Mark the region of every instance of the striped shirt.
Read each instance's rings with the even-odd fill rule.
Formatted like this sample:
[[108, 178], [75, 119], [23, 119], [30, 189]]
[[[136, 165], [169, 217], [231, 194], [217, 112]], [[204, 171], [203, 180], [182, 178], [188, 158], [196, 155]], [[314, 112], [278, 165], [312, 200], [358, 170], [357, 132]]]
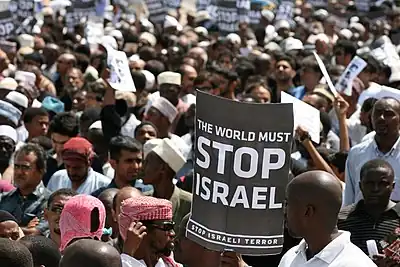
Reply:
[[400, 203], [397, 204], [392, 208], [382, 213], [377, 220], [373, 218], [366, 212], [366, 208], [362, 199], [357, 204], [353, 204], [342, 208], [338, 216], [338, 228], [341, 230], [347, 231], [351, 233], [351, 241], [368, 255], [366, 240], [375, 240], [379, 249], [380, 253], [382, 249], [378, 243], [394, 232], [395, 229], [400, 226]]

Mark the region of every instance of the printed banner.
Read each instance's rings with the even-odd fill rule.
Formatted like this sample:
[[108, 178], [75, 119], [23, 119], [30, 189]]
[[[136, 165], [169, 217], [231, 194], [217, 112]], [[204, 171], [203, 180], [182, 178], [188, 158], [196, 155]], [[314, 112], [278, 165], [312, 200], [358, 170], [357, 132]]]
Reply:
[[358, 75], [367, 65], [367, 63], [361, 58], [357, 56], [355, 56], [346, 68], [345, 70], [340, 77], [335, 87], [338, 91], [343, 93], [348, 96], [352, 96], [352, 87], [353, 81]]
[[280, 253], [283, 245], [283, 206], [288, 178], [293, 132], [293, 104], [251, 104], [232, 101], [197, 91], [196, 122], [196, 135], [193, 197], [191, 217], [188, 224], [186, 233], [187, 237], [204, 247], [217, 251], [232, 250], [245, 255], [271, 255]]
[[71, 6], [67, 7], [67, 12], [65, 17], [66, 21], [66, 24], [69, 29], [72, 29], [74, 26], [80, 24], [83, 18], [84, 19], [88, 20], [89, 17], [97, 15], [96, 14], [96, 1], [94, 0], [72, 0], [71, 2]]
[[135, 84], [134, 84], [129, 67], [129, 63], [125, 52], [112, 49], [111, 47], [106, 47], [107, 51], [107, 63], [110, 69], [110, 77], [108, 81], [111, 87], [116, 90], [121, 91], [136, 92]]
[[33, 17], [34, 15], [35, 2], [32, 0], [11, 0], [9, 3], [9, 9], [11, 12], [19, 22], [21, 22], [30, 17]]
[[215, 13], [216, 11], [219, 30], [221, 35], [226, 35], [230, 33], [238, 31], [238, 26], [239, 22], [249, 22], [250, 0], [216, 0], [216, 10], [210, 10]]
[[5, 10], [0, 12], [0, 39], [6, 39], [12, 36], [14, 33], [16, 29], [16, 23], [14, 23], [14, 18], [12, 13], [8, 10]]
[[283, 20], [292, 21], [293, 16], [293, 12], [294, 4], [292, 1], [282, 1], [278, 8], [275, 18], [275, 21]]

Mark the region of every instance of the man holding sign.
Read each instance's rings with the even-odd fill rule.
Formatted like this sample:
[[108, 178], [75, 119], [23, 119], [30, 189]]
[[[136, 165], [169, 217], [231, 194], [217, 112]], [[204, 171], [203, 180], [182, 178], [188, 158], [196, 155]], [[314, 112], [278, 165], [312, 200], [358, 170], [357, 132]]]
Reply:
[[[293, 119], [292, 104], [268, 105], [258, 105], [244, 104], [211, 96], [205, 93], [197, 92], [196, 142], [192, 214], [187, 227], [187, 237], [209, 249], [221, 251], [228, 249], [244, 254], [255, 255], [279, 254], [283, 245], [283, 211], [284, 189], [288, 180], [289, 162], [293, 128]], [[267, 119], [262, 114], [280, 114], [279, 120], [275, 120], [272, 116]], [[238, 220], [238, 218], [251, 218], [251, 228], [248, 227], [248, 222]], [[235, 119], [231, 117], [233, 111], [236, 115]]]

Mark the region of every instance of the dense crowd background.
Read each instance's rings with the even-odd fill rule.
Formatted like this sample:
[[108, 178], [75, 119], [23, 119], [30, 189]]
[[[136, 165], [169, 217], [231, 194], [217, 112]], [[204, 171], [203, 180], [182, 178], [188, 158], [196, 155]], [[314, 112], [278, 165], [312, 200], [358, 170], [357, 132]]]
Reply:
[[[62, 6], [44, 6], [38, 21], [31, 32], [0, 40], [0, 267], [145, 266], [181, 266], [195, 267], [232, 266], [400, 266], [396, 252], [400, 223], [400, 150], [400, 103], [395, 94], [400, 85], [400, 9], [392, 1], [331, 1], [320, 3], [295, 1], [290, 14], [284, 20], [277, 4], [275, 9], [269, 5], [254, 12], [255, 23], [242, 13], [234, 23], [235, 32], [224, 32], [227, 26], [206, 7], [218, 6], [219, 1], [199, 2], [197, 12], [191, 12], [166, 3], [161, 13], [154, 13], [149, 2], [146, 11], [135, 9], [135, 15], [116, 2], [107, 7], [110, 14], [101, 19], [102, 35], [89, 39], [87, 32], [88, 20], [67, 28]], [[186, 238], [185, 231], [191, 210], [194, 158], [196, 90], [236, 101], [258, 104], [279, 103], [282, 91], [320, 110], [320, 143], [314, 143], [303, 126], [295, 129], [285, 213], [284, 248], [280, 255], [264, 256], [243, 256], [231, 251], [211, 251]], [[334, 84], [356, 55], [368, 64], [355, 79], [350, 81], [351, 93], [334, 95], [328, 87], [313, 52], [321, 57]], [[126, 52], [134, 87], [120, 91], [114, 90], [108, 81], [113, 74], [107, 61], [107, 52], [109, 48]], [[370, 261], [367, 240], [376, 240], [378, 252]], [[381, 91], [391, 86], [391, 97], [382, 97]], [[251, 218], [237, 218], [247, 221], [251, 228]], [[265, 114], [266, 119], [280, 114]]]

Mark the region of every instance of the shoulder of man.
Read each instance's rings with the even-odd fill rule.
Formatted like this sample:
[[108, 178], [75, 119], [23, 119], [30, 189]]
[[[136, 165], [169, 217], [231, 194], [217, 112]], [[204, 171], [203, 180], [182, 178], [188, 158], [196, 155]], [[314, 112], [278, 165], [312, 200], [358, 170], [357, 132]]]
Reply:
[[0, 193], [0, 203], [4, 200], [11, 196], [15, 193], [16, 189], [14, 189], [8, 192], [4, 192]]
[[179, 188], [179, 199], [182, 201], [191, 203], [192, 202], [192, 198], [193, 198], [191, 193], [188, 192]]
[[342, 208], [339, 213], [338, 216], [338, 223], [342, 221], [343, 221], [347, 220], [350, 215], [354, 212], [357, 206], [357, 203], [355, 203], [350, 205], [349, 205]]

